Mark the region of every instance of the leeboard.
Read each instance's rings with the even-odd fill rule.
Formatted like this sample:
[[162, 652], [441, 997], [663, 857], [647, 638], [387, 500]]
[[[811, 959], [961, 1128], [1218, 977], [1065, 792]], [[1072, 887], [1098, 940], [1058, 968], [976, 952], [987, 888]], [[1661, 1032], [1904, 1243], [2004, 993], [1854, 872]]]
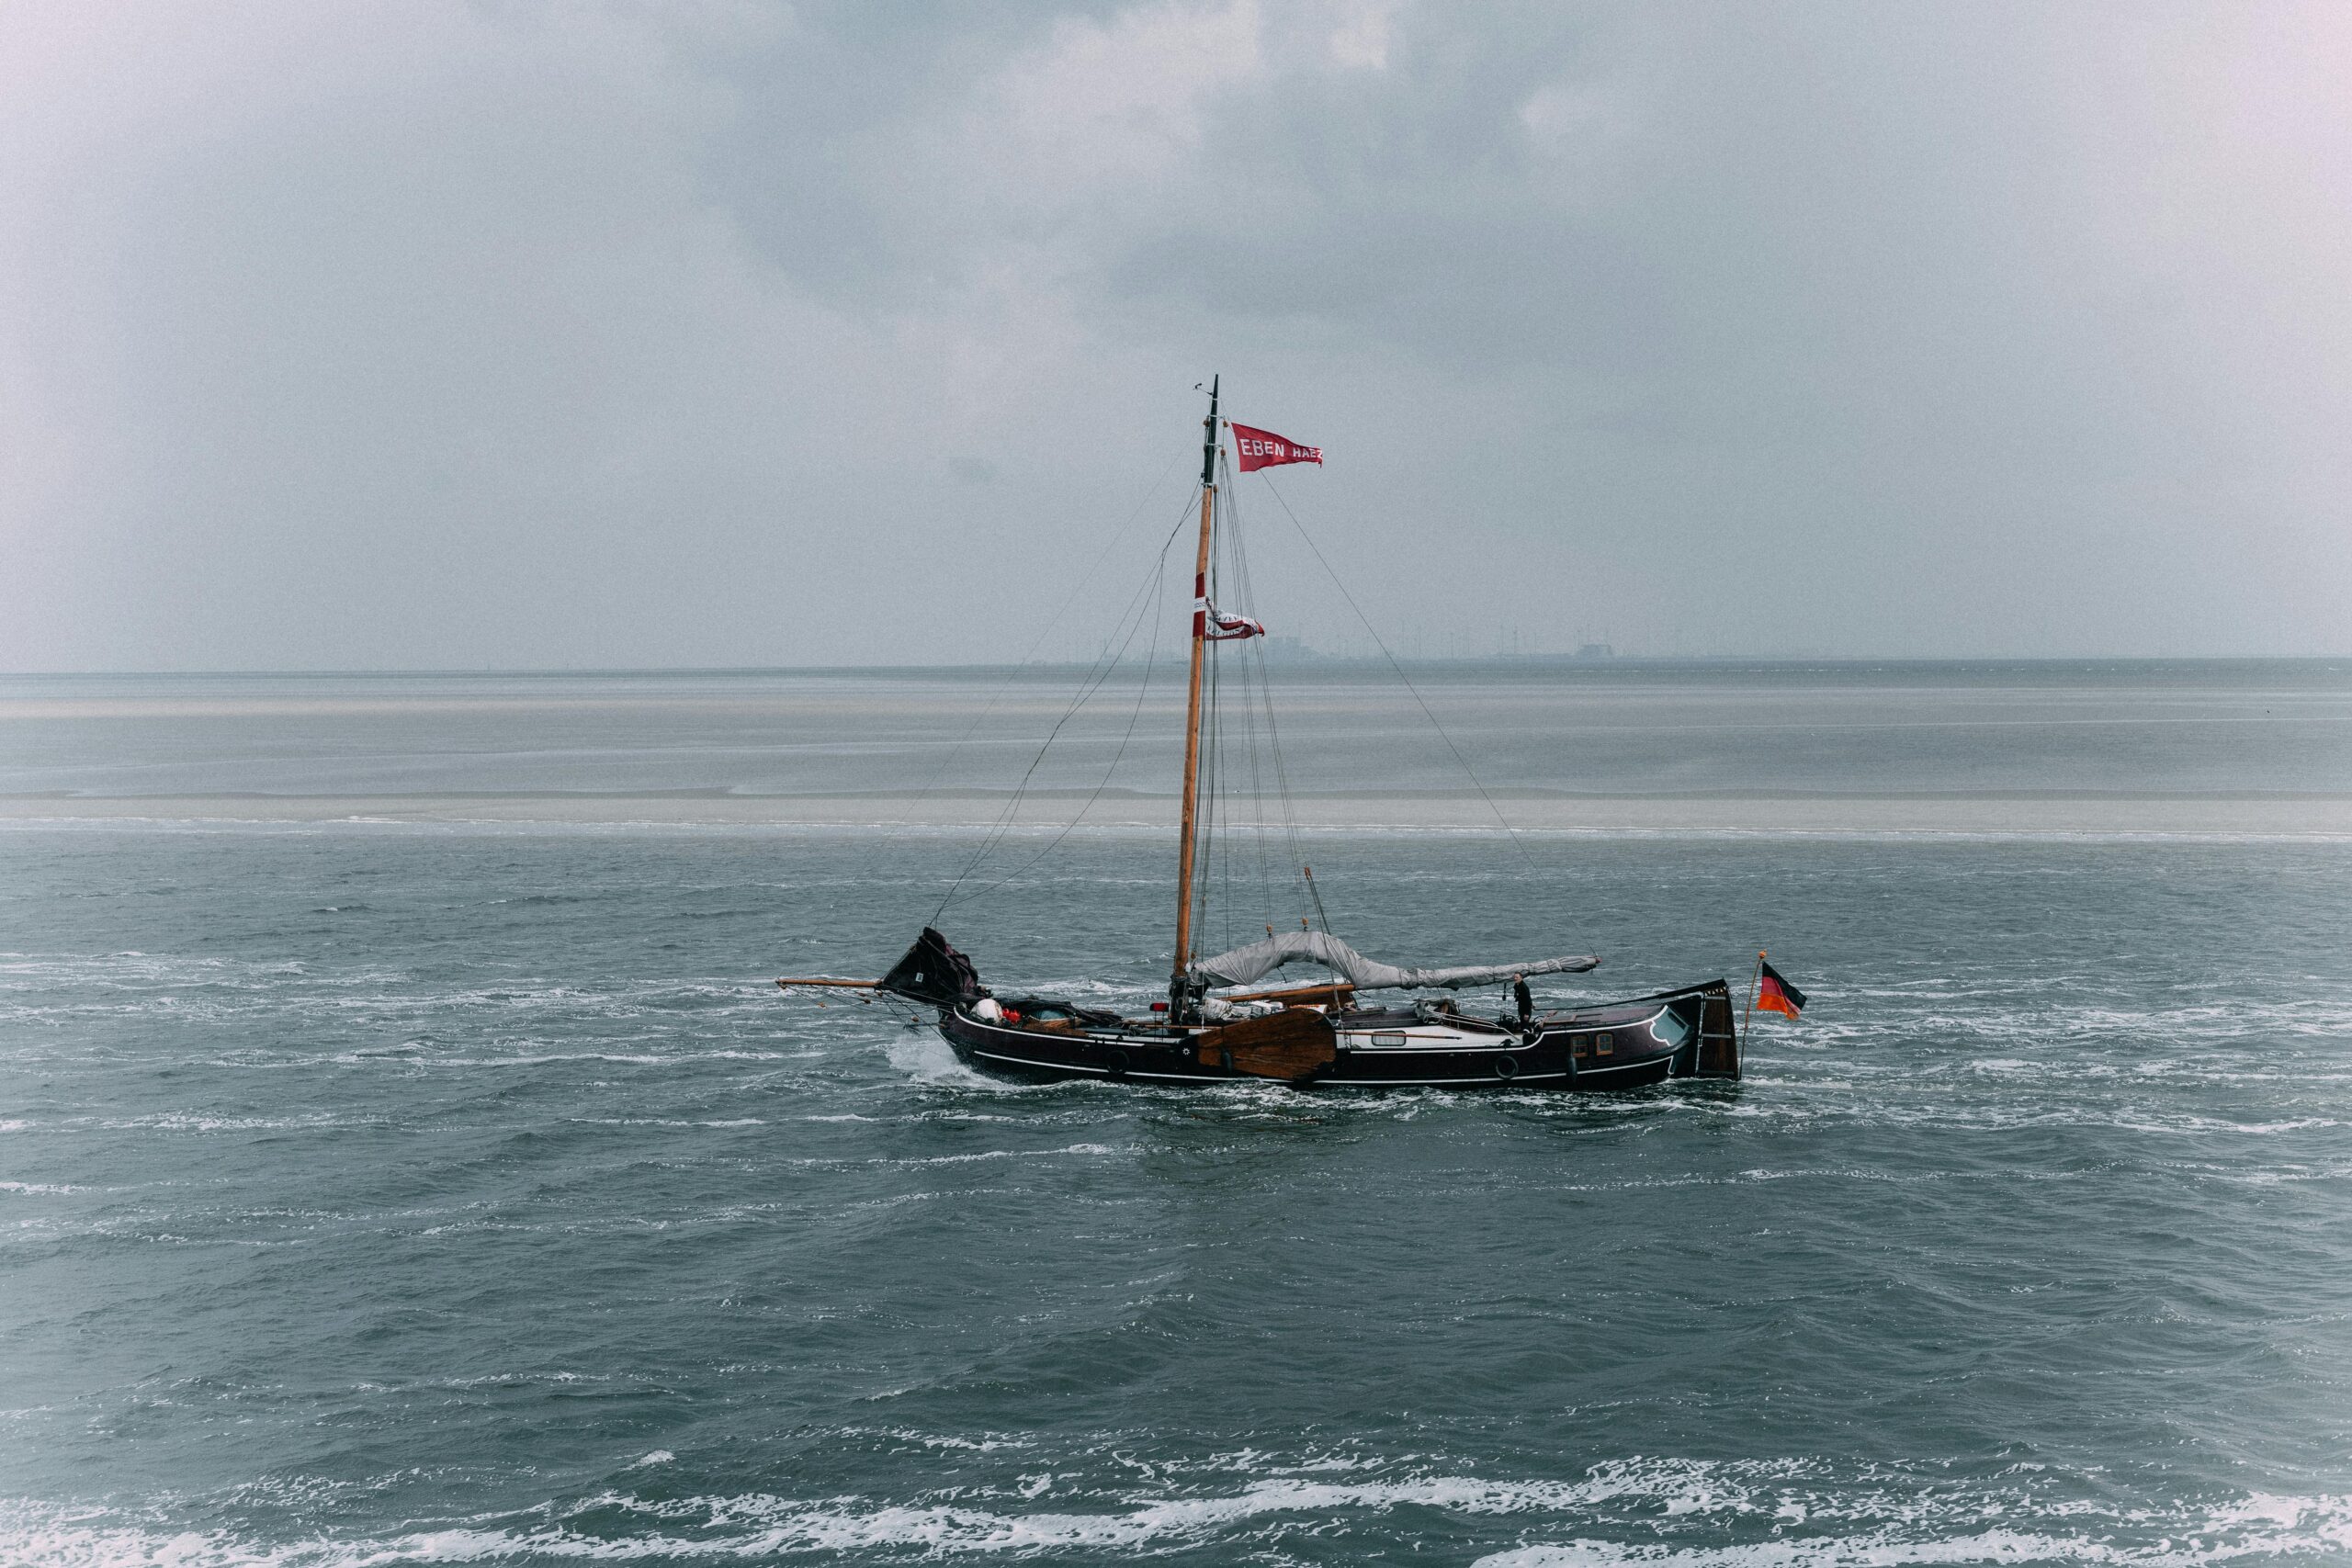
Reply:
[[1196, 1039], [1199, 1063], [1204, 1066], [1228, 1066], [1231, 1070], [1255, 1076], [1295, 1082], [1309, 1077], [1337, 1061], [1336, 1031], [1321, 1011], [1306, 1008], [1290, 1008], [1264, 1018], [1248, 1020], [1204, 1031]]

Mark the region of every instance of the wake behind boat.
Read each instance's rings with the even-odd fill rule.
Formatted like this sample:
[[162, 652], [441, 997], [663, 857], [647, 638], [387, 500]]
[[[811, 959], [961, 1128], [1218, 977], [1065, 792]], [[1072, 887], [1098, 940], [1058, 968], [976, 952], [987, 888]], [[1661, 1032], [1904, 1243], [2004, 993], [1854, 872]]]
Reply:
[[[1229, 643], [1258, 655], [1256, 693], [1264, 699], [1263, 626], [1251, 616], [1217, 609], [1219, 518], [1230, 509], [1231, 468], [1217, 434], [1228, 429], [1241, 471], [1322, 460], [1320, 450], [1220, 418], [1214, 383], [1204, 436], [1177, 865], [1174, 950], [1168, 998], [1139, 1018], [1051, 997], [991, 992], [969, 960], [932, 926], [879, 981], [779, 978], [778, 987], [852, 987], [934, 1011], [937, 1030], [963, 1061], [978, 1068], [1026, 1077], [1181, 1083], [1268, 1077], [1296, 1085], [1623, 1089], [1676, 1077], [1738, 1078], [1741, 1053], [1729, 989], [1722, 978], [1605, 1004], [1538, 1010], [1528, 980], [1594, 969], [1598, 956], [1574, 955], [1438, 967], [1402, 967], [1367, 958], [1329, 932], [1310, 868], [1296, 865], [1306, 904], [1300, 927], [1210, 956], [1196, 956], [1193, 939], [1208, 906], [1207, 848], [1231, 804], [1217, 764], [1232, 750], [1220, 727], [1216, 661]], [[1462, 1010], [1453, 993], [1509, 986], [1515, 1006], [1491, 1018]], [[1260, 983], [1294, 964], [1320, 968], [1326, 979], [1263, 989]], [[1272, 768], [1287, 812], [1287, 781], [1277, 753]], [[1271, 746], [1275, 732], [1270, 705], [1264, 732]], [[1229, 578], [1247, 587], [1238, 561]]]

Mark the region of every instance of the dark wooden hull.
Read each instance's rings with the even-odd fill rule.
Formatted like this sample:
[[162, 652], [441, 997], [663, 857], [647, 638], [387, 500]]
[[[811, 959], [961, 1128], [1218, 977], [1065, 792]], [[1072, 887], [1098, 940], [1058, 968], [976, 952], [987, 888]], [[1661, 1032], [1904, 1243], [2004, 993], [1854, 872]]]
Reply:
[[1540, 1015], [1525, 1029], [1482, 1020], [1399, 1010], [1338, 1012], [1330, 1016], [1331, 1047], [1318, 1055], [1220, 1050], [1217, 1041], [1232, 1032], [1139, 1023], [1024, 1027], [981, 1019], [961, 1007], [942, 1010], [938, 1029], [961, 1060], [978, 1069], [1032, 1079], [1097, 1078], [1165, 1087], [1268, 1079], [1317, 1088], [1408, 1088], [1610, 1090], [1644, 1087], [1679, 1077], [1737, 1077], [1740, 1067], [1727, 987], [1720, 980], [1621, 1002]]

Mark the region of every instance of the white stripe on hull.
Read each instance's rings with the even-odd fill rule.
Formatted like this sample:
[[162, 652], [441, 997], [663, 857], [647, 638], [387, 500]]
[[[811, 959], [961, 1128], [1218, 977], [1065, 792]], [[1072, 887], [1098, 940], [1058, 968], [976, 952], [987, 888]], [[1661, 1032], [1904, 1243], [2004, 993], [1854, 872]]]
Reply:
[[[1337, 1076], [1314, 1079], [1317, 1087], [1406, 1088], [1410, 1087], [1529, 1087], [1540, 1084], [1566, 1083], [1670, 1064], [1671, 1057], [1655, 1057], [1595, 1068], [1580, 1068], [1575, 1081], [1565, 1073], [1522, 1073], [1508, 1078], [1494, 1075], [1468, 1077], [1352, 1077]], [[968, 1046], [971, 1055], [1011, 1067], [1064, 1074], [1192, 1084], [1250, 1081], [1254, 1075], [1193, 1073], [1173, 1074], [1128, 1069], [1114, 1073], [1109, 1068], [1080, 1064], [1010, 1056]]]

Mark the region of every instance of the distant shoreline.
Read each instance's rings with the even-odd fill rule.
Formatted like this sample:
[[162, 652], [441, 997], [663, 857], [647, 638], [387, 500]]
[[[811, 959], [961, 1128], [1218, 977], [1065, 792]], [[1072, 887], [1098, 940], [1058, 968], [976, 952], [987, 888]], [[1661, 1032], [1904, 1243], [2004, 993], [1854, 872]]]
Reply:
[[[2321, 671], [2352, 677], [2352, 653], [2318, 655], [2071, 655], [2062, 656], [1725, 655], [1581, 657], [1570, 654], [1398, 659], [1395, 664], [1411, 673], [1491, 672], [1733, 671], [2112, 671], [2217, 669]], [[27, 670], [0, 671], [0, 681], [152, 680], [164, 682], [208, 680], [515, 680], [829, 678], [967, 678], [1029, 673], [1042, 676], [1076, 674], [1095, 667], [1084, 660], [1025, 662], [964, 662], [875, 665], [501, 667], [205, 670]], [[1382, 656], [1312, 654], [1270, 660], [1272, 667], [1286, 674], [1391, 672], [1391, 662]], [[1130, 659], [1115, 668], [1142, 671], [1145, 662]]]
[[[1931, 795], [1716, 794], [1581, 796], [1523, 791], [1495, 791], [1511, 830], [1539, 834], [1992, 835], [2006, 837], [2352, 837], [2352, 795], [2027, 792]], [[755, 795], [684, 790], [639, 793], [463, 793], [349, 795], [0, 795], [0, 825], [463, 824], [956, 830], [986, 829], [997, 821], [1005, 794], [973, 790]], [[1295, 795], [1296, 825], [1317, 831], [1501, 832], [1496, 813], [1474, 792], [1367, 792]], [[1176, 820], [1174, 797], [1125, 794], [1097, 800], [1083, 827], [1099, 831], [1170, 829]], [[1069, 822], [1072, 792], [1039, 792], [1015, 829], [1056, 832]]]

